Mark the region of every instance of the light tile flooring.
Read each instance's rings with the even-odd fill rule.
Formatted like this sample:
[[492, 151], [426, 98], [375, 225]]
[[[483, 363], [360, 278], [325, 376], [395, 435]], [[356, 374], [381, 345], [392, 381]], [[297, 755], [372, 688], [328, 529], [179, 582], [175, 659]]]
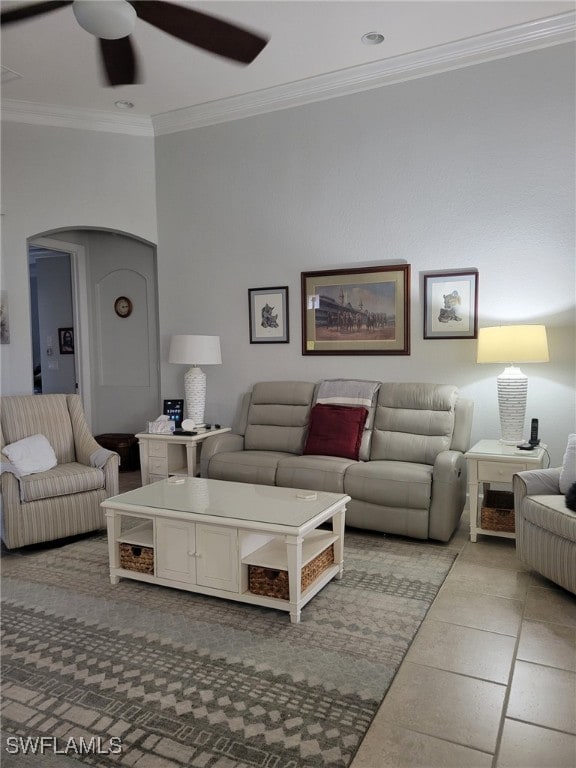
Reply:
[[[461, 550], [454, 565], [420, 629], [350, 768], [576, 768], [576, 597], [535, 573], [516, 559], [514, 540], [481, 536], [476, 544], [469, 541], [467, 513], [449, 546]], [[120, 473], [122, 492], [139, 486], [139, 473]]]
[[405, 658], [392, 685], [352, 763], [350, 768], [576, 768], [576, 597], [542, 577], [516, 559], [514, 540], [480, 535], [476, 543], [469, 542], [467, 513], [449, 546], [461, 551]]

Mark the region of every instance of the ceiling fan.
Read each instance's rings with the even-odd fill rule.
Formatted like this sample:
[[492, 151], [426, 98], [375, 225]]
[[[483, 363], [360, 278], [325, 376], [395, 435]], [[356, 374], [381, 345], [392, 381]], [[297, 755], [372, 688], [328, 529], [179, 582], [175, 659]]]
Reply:
[[71, 5], [76, 19], [81, 27], [99, 39], [101, 56], [108, 85], [113, 86], [137, 83], [139, 79], [136, 54], [130, 37], [138, 17], [167, 33], [188, 43], [224, 57], [246, 64], [251, 63], [267, 44], [268, 39], [227, 21], [190, 8], [161, 0], [48, 0], [0, 12], [0, 24], [5, 25], [18, 22]]

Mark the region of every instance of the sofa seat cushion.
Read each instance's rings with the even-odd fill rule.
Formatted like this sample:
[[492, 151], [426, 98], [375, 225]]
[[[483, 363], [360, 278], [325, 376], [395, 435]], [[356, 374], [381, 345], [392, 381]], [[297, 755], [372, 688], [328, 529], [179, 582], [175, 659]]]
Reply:
[[333, 456], [305, 455], [281, 459], [278, 465], [276, 476], [276, 484], [280, 486], [339, 493], [344, 493], [344, 476], [349, 467], [357, 462]]
[[87, 466], [76, 462], [61, 464], [47, 471], [24, 476], [19, 478], [21, 495], [21, 500], [27, 502], [101, 489], [105, 487], [105, 479], [103, 471], [99, 468]]
[[344, 492], [355, 499], [392, 508], [429, 509], [430, 504], [433, 467], [429, 465], [398, 461], [370, 461], [352, 465], [347, 470], [344, 481]]
[[293, 455], [289, 453], [271, 451], [246, 450], [242, 451], [226, 452], [215, 455], [211, 460], [209, 466], [209, 478], [214, 479], [268, 485], [275, 485], [277, 466], [280, 460]]
[[534, 495], [525, 498], [522, 505], [522, 515], [524, 519], [535, 526], [565, 539], [576, 542], [576, 514], [565, 506], [565, 498], [561, 495]]

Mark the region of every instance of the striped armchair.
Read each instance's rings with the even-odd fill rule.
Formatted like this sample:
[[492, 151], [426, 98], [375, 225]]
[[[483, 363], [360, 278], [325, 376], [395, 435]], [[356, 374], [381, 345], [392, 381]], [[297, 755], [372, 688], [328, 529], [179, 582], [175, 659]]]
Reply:
[[576, 594], [576, 513], [566, 506], [564, 493], [560, 490], [561, 467], [539, 470], [530, 470], [518, 473], [513, 478], [516, 532], [516, 551], [518, 558], [555, 583]]
[[101, 447], [93, 437], [86, 421], [79, 395], [50, 394], [42, 395], [8, 396], [0, 398], [0, 448], [39, 433], [47, 438], [56, 455], [57, 465], [50, 470], [21, 476], [3, 454], [2, 459], [1, 488], [2, 500], [2, 539], [7, 548], [11, 549], [100, 529], [105, 527], [105, 517], [100, 505], [103, 500], [118, 493], [118, 477], [119, 455]]

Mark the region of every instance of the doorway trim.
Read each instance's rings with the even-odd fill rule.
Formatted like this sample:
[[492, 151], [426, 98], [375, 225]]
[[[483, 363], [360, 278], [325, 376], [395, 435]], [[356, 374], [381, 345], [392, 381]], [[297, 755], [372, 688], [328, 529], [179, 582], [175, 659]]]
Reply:
[[72, 292], [72, 302], [76, 344], [75, 345], [76, 372], [78, 387], [78, 394], [80, 395], [88, 424], [92, 424], [92, 399], [91, 376], [88, 289], [86, 258], [86, 249], [80, 244], [55, 239], [49, 236], [27, 238], [27, 247], [33, 246], [66, 253], [70, 255]]

